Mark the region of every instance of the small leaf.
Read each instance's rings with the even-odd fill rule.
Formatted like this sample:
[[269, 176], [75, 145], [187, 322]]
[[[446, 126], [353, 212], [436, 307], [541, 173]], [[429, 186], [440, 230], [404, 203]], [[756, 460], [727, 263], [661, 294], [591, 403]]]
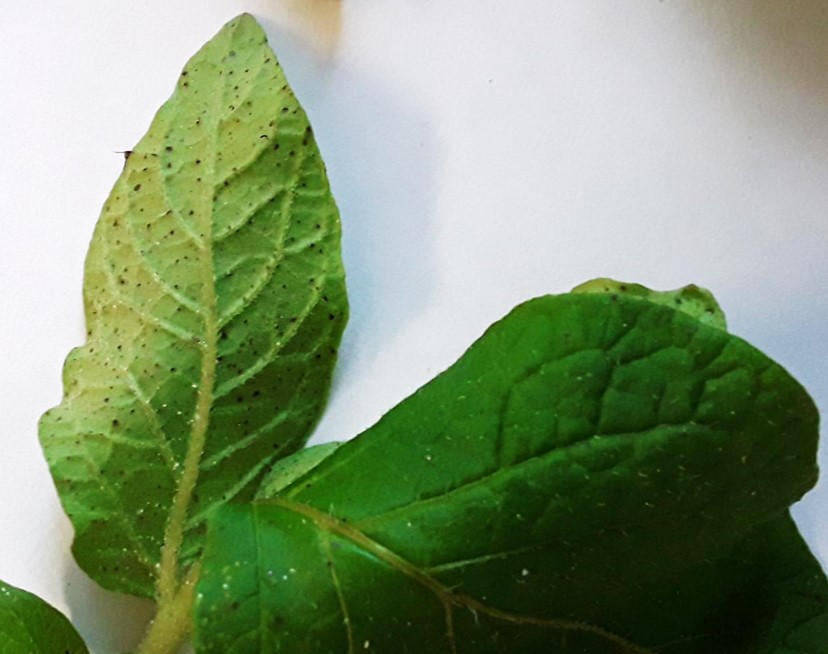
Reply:
[[[226, 25], [184, 68], [172, 98], [160, 109], [148, 132], [131, 153], [99, 220], [87, 259], [84, 294], [89, 341], [69, 355], [64, 372], [65, 396], [41, 421], [41, 441], [64, 506], [75, 527], [74, 553], [81, 566], [105, 588], [152, 596], [158, 562], [162, 571], [191, 565], [200, 552], [205, 514], [226, 500], [252, 498], [265, 471], [279, 458], [301, 447], [323, 408], [347, 310], [340, 246], [340, 222], [312, 131], [257, 21], [245, 14]], [[169, 555], [161, 562], [162, 545]]]
[[0, 582], [0, 654], [87, 654], [88, 650], [79, 635], [67, 619], [58, 611], [35, 595]]
[[258, 497], [266, 498], [274, 496], [301, 476], [306, 474], [335, 452], [342, 443], [336, 442], [330, 442], [303, 449], [290, 456], [276, 462], [262, 482]]
[[[704, 577], [705, 566], [728, 559], [758, 525], [776, 519], [816, 481], [817, 412], [809, 396], [783, 369], [742, 340], [684, 313], [631, 295], [597, 293], [544, 297], [525, 303], [487, 331], [454, 366], [396, 407], [373, 427], [270, 496], [247, 506], [225, 506], [211, 520], [196, 610], [196, 644], [199, 652], [315, 652], [578, 653], [669, 651], [670, 643], [708, 635], [721, 610], [748, 588], [740, 577], [721, 589], [723, 602], [704, 601], [704, 588], [676, 589]], [[758, 638], [771, 621], [753, 625], [750, 637]], [[681, 652], [711, 652], [689, 646]]]
[[600, 293], [621, 294], [644, 299], [657, 304], [662, 304], [684, 312], [704, 323], [722, 329], [726, 329], [726, 321], [724, 313], [712, 294], [706, 289], [694, 285], [690, 285], [671, 291], [656, 291], [640, 284], [616, 281], [608, 278], [598, 278], [581, 284], [573, 289], [572, 293]]

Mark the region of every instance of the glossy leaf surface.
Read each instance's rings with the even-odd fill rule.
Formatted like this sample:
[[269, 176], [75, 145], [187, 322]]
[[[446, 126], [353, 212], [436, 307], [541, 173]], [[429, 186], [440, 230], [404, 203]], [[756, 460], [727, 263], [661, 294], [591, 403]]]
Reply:
[[[780, 367], [745, 342], [680, 311], [633, 296], [600, 293], [541, 297], [519, 307], [489, 330], [456, 364], [394, 409], [377, 424], [264, 501], [221, 509], [212, 521], [197, 603], [196, 641], [199, 652], [525, 652], [593, 653], [662, 651], [701, 654], [712, 638], [743, 637], [758, 645], [774, 619], [774, 593], [780, 593], [778, 616], [793, 608], [780, 580], [790, 577], [773, 566], [788, 557], [810, 573], [824, 611], [824, 581], [790, 525], [777, 541], [755, 535], [761, 524], [775, 524], [816, 479], [817, 410], [803, 389]], [[759, 586], [767, 590], [769, 608], [762, 614], [734, 599], [754, 594]], [[745, 569], [719, 581], [719, 571], [739, 570], [732, 557], [743, 557]], [[812, 640], [804, 652], [823, 653], [821, 642]], [[733, 622], [721, 617], [732, 606]]]
[[340, 224], [323, 165], [309, 125], [256, 21], [246, 14], [229, 23], [186, 65], [171, 99], [158, 112], [147, 134], [132, 151], [98, 222], [86, 263], [84, 295], [89, 340], [69, 355], [64, 371], [65, 399], [41, 419], [40, 437], [64, 506], [76, 530], [74, 553], [81, 566], [104, 587], [151, 596], [162, 543], [181, 537], [180, 562], [189, 566], [200, 551], [206, 512], [227, 500], [252, 498], [265, 471], [279, 458], [302, 446], [324, 403], [347, 308], [340, 254]]
[[61, 613], [35, 595], [0, 582], [0, 654], [87, 654], [88, 650], [75, 629]]

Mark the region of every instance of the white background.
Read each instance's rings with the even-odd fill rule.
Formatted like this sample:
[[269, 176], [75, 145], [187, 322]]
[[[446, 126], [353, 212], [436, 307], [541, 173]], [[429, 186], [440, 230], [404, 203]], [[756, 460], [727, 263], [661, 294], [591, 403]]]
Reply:
[[[36, 592], [69, 614], [97, 653], [134, 647], [149, 604], [103, 592], [78, 571], [68, 552], [72, 531], [63, 517], [36, 440], [36, 421], [42, 412], [59, 401], [62, 358], [84, 338], [81, 304], [82, 262], [101, 204], [122, 167], [122, 154], [139, 140], [187, 59], [229, 19], [245, 10], [260, 18], [314, 126], [342, 213], [352, 318], [344, 340], [331, 403], [315, 440], [351, 437], [454, 360], [487, 325], [530, 296], [563, 291], [590, 277], [609, 276], [669, 289], [692, 281], [713, 289], [728, 314], [731, 328], [787, 366], [811, 391], [821, 408], [828, 406], [828, 4], [821, 0], [509, 0], [249, 0], [40, 0], [5, 2], [0, 21], [0, 550], [0, 579]], [[824, 484], [794, 511], [806, 535], [824, 561], [828, 560], [828, 485]]]

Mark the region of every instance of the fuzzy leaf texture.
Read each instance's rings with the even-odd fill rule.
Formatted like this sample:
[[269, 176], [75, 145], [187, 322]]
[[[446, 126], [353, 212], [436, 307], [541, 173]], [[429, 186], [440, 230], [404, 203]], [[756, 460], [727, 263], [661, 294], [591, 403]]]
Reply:
[[343, 652], [481, 654], [602, 654], [610, 652], [685, 654], [825, 654], [828, 650], [828, 590], [825, 578], [787, 515], [787, 507], [816, 482], [817, 411], [805, 390], [780, 367], [744, 341], [685, 312], [636, 294], [576, 293], [535, 299], [522, 305], [492, 327], [452, 367], [403, 402], [357, 439], [292, 466], [300, 474], [267, 487], [254, 504], [224, 506], [211, 518], [203, 571], [197, 588], [195, 641], [198, 653], [276, 652], [338, 654]]
[[0, 582], [0, 654], [88, 654], [88, 650], [80, 637], [67, 619], [58, 611], [35, 595]]
[[88, 341], [69, 355], [64, 369], [64, 401], [41, 418], [40, 437], [64, 507], [75, 528], [74, 554], [81, 567], [104, 587], [150, 597], [163, 540], [177, 528], [184, 532], [178, 560], [185, 569], [201, 552], [205, 514], [228, 499], [249, 500], [272, 462], [302, 446], [323, 408], [347, 311], [338, 214], [311, 128], [257, 22], [247, 14], [231, 21], [187, 63], [171, 99], [160, 109], [149, 130], [129, 156], [97, 224], [86, 263], [84, 294]]

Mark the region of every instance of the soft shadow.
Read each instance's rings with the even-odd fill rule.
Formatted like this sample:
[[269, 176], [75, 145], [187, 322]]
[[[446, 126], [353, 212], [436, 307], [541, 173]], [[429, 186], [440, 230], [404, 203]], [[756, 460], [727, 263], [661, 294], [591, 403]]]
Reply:
[[828, 112], [828, 4], [823, 0], [792, 0], [784, 2], [773, 0], [703, 0], [690, 5], [705, 22], [710, 33], [717, 38], [722, 53], [744, 65], [761, 69], [765, 74], [821, 102]]
[[70, 560], [66, 574], [66, 601], [70, 609], [70, 619], [84, 639], [90, 651], [103, 653], [131, 651], [138, 645], [154, 612], [154, 602], [105, 590], [98, 585]]
[[[791, 0], [784, 2], [773, 0], [700, 0], [687, 6], [690, 14], [704, 22], [705, 33], [711, 36], [719, 54], [734, 76], [758, 77], [770, 96], [778, 92], [799, 103], [797, 108], [790, 102], [781, 103], [775, 112], [765, 115], [763, 106], [751, 106], [752, 98], [746, 98], [739, 110], [746, 119], [795, 141], [804, 159], [808, 155], [820, 158], [827, 156], [823, 146], [828, 127], [828, 3], [824, 0]], [[779, 314], [790, 316], [784, 323], [786, 331], [793, 325], [798, 325], [796, 339], [791, 339], [790, 333], [775, 333], [779, 323], [776, 316], [766, 316], [752, 306], [751, 298], [743, 298], [740, 309], [747, 320], [765, 335], [764, 349], [775, 352], [781, 360], [788, 361], [792, 371], [820, 403], [828, 402], [828, 384], [814, 376], [814, 364], [796, 344], [822, 342], [825, 338], [824, 325], [828, 319], [828, 305], [821, 299], [824, 282], [816, 272], [811, 295], [798, 294], [793, 297], [785, 297], [785, 285], [779, 287], [780, 299]], [[821, 481], [793, 510], [802, 533], [811, 544], [820, 543], [819, 555], [824, 565], [828, 565], [828, 537], [825, 532], [824, 508], [828, 503], [828, 481]], [[823, 435], [819, 457], [822, 470], [828, 469], [828, 442]]]
[[[281, 26], [266, 20], [262, 23], [293, 87], [308, 114], [328, 170], [333, 192], [343, 220], [343, 249], [351, 311], [334, 380], [335, 388], [340, 378], [348, 378], [356, 361], [363, 371], [374, 360], [378, 344], [388, 344], [408, 321], [426, 307], [435, 285], [434, 236], [433, 216], [438, 169], [436, 136], [427, 116], [403, 88], [334, 66]], [[323, 424], [313, 438], [325, 440]]]

